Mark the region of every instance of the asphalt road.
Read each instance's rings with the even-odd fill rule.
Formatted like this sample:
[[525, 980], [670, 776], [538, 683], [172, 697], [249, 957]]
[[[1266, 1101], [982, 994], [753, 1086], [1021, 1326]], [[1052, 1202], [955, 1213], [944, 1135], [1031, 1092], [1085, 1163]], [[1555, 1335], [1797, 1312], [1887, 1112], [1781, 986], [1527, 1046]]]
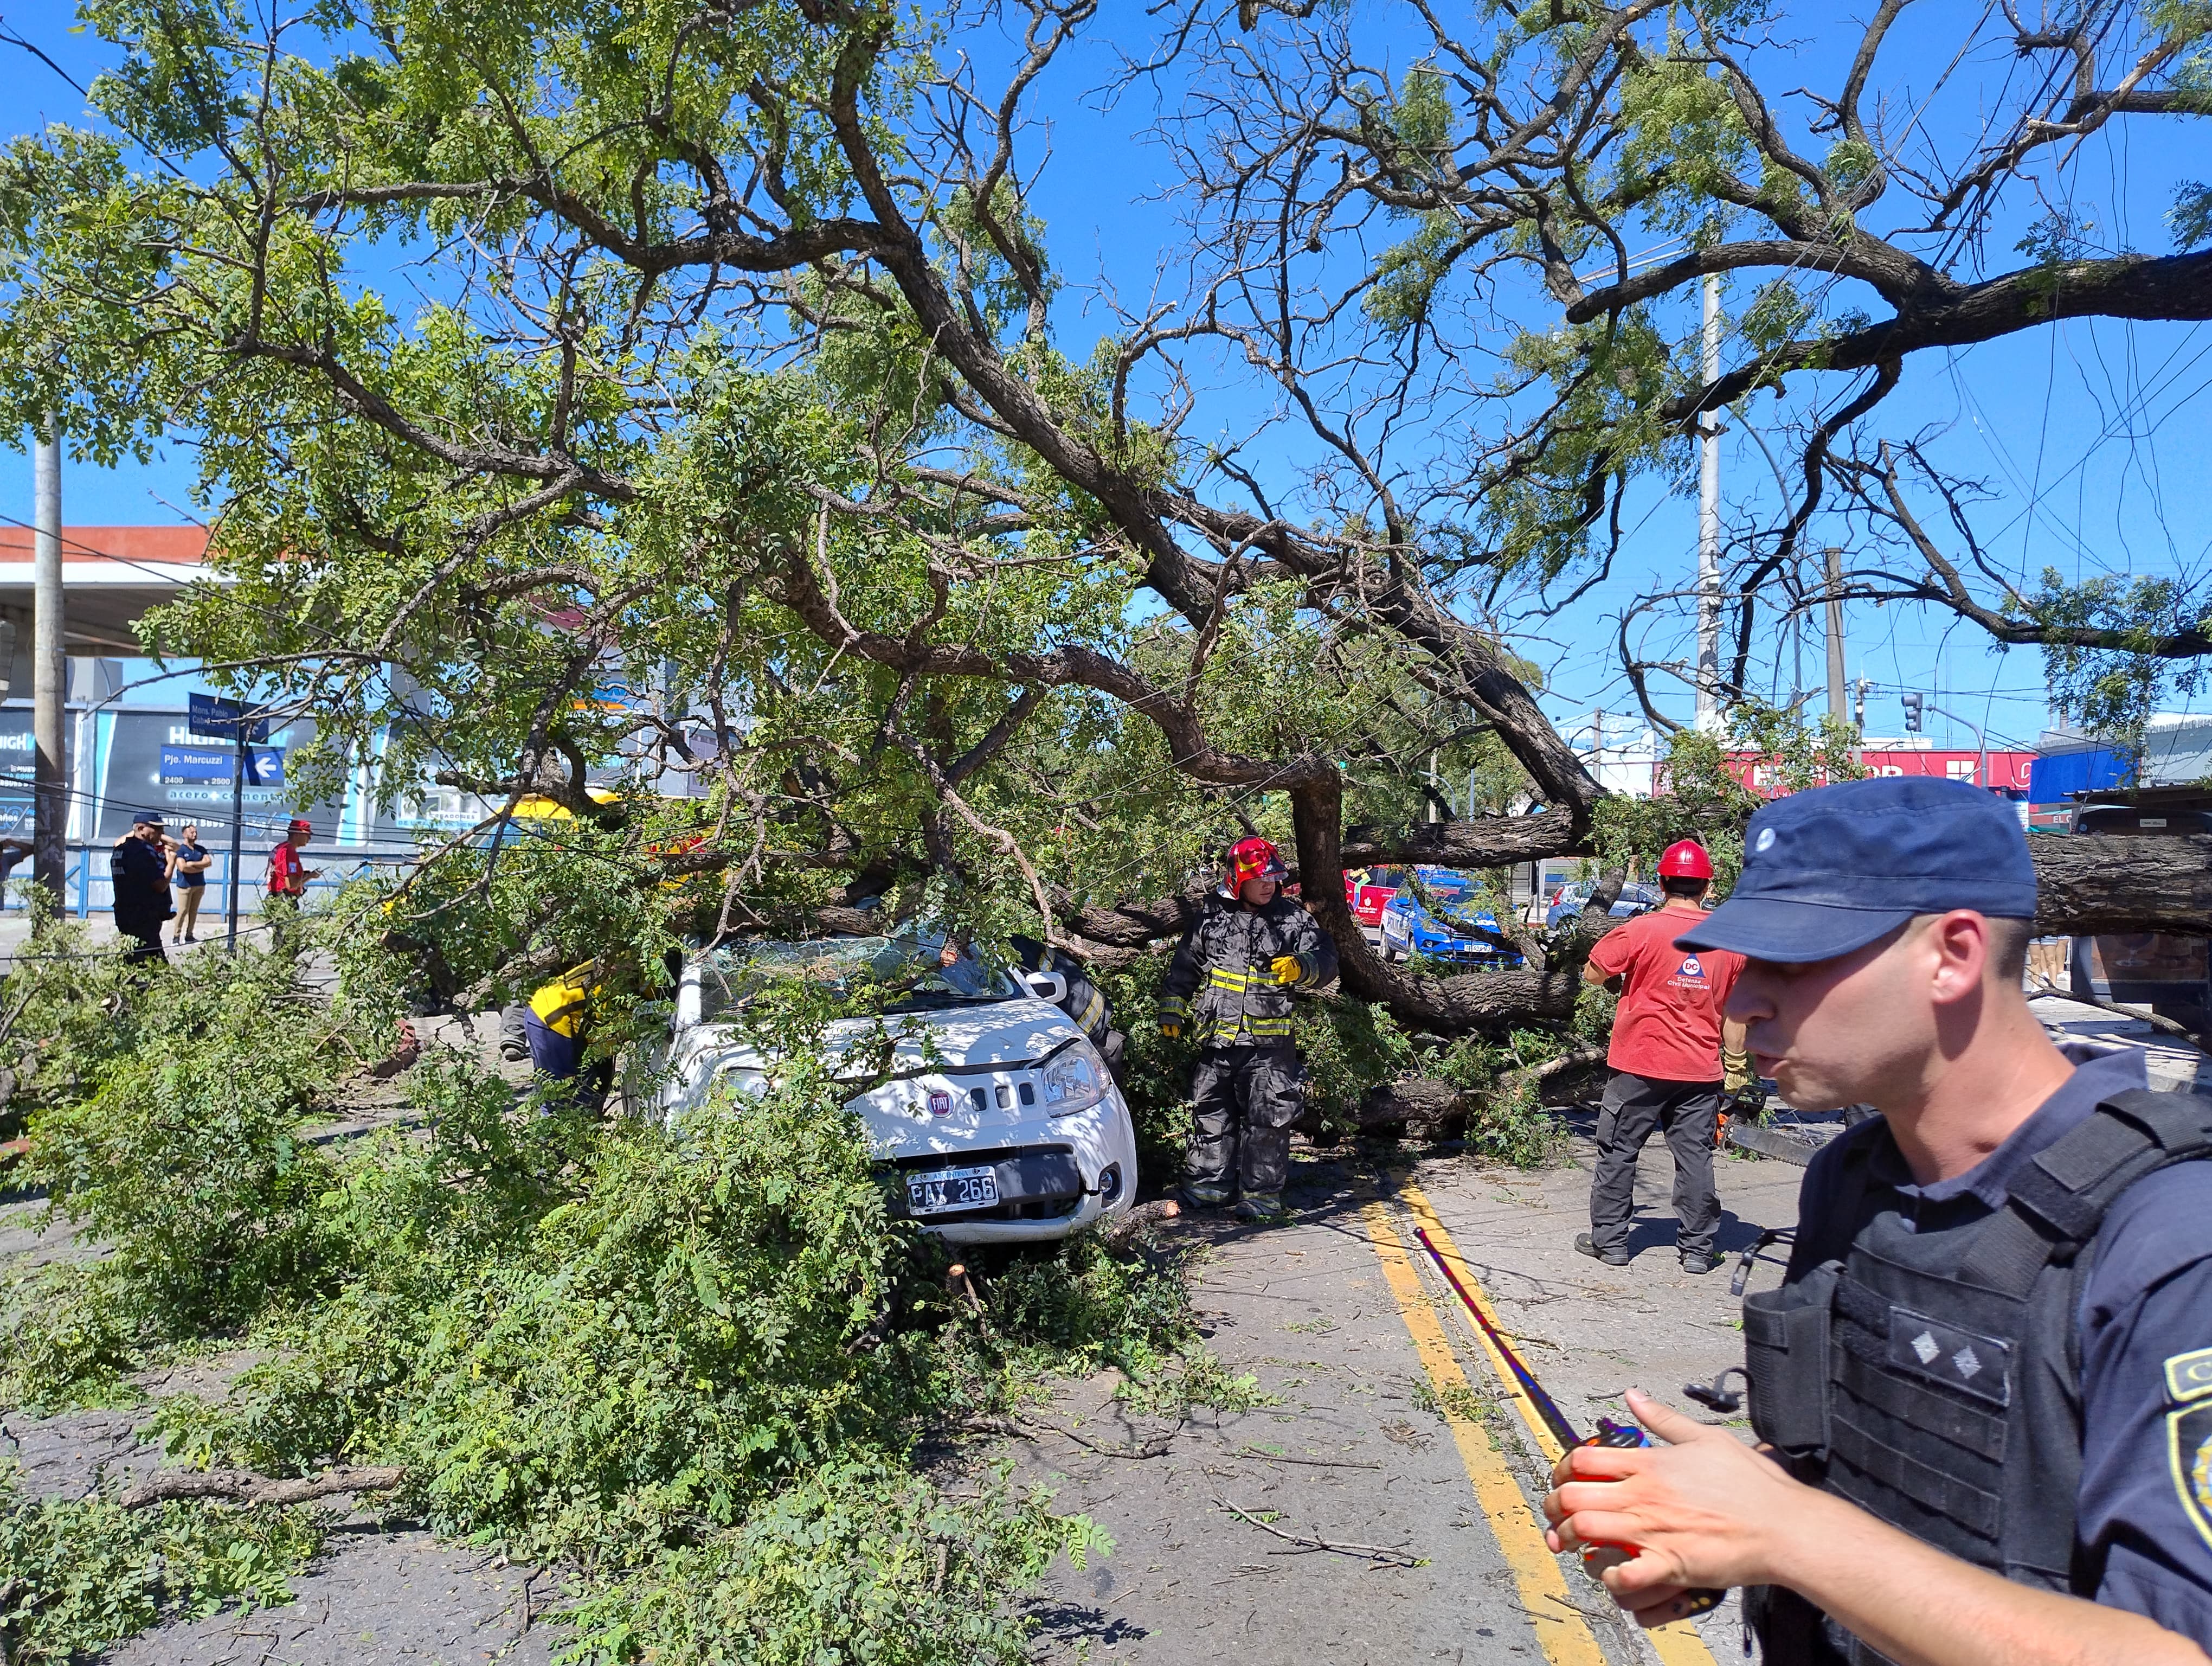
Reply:
[[[1087, 1439], [1046, 1432], [1023, 1446], [1029, 1469], [1059, 1489], [1055, 1507], [1087, 1512], [1116, 1540], [1115, 1554], [1086, 1571], [1056, 1569], [1037, 1613], [1041, 1659], [1196, 1666], [1228, 1652], [1253, 1662], [1298, 1659], [1369, 1666], [1395, 1663], [1522, 1660], [1559, 1666], [1652, 1662], [1691, 1666], [1742, 1659], [1735, 1606], [1648, 1637], [1630, 1628], [1578, 1567], [1541, 1549], [1534, 1505], [1550, 1457], [1413, 1231], [1426, 1224], [1572, 1422], [1623, 1416], [1622, 1390], [1645, 1386], [1711, 1422], [1679, 1390], [1741, 1359], [1729, 1269], [1696, 1278], [1680, 1270], [1667, 1199], [1671, 1169], [1656, 1141], [1640, 1170], [1634, 1263], [1611, 1269], [1572, 1252], [1573, 1233], [1586, 1226], [1588, 1140], [1577, 1135], [1569, 1164], [1536, 1176], [1492, 1170], [1449, 1157], [1389, 1167], [1356, 1158], [1299, 1161], [1293, 1173], [1294, 1223], [1257, 1231], [1211, 1218], [1182, 1227], [1210, 1243], [1199, 1298], [1218, 1353], [1279, 1402], [1218, 1420], [1202, 1414], [1185, 1426], [1127, 1415], [1109, 1378], [1071, 1387], [1039, 1421]], [[1722, 1161], [1723, 1250], [1738, 1250], [1793, 1217], [1799, 1170], [1777, 1162]], [[1753, 1276], [1771, 1283], [1780, 1268], [1771, 1257]]]

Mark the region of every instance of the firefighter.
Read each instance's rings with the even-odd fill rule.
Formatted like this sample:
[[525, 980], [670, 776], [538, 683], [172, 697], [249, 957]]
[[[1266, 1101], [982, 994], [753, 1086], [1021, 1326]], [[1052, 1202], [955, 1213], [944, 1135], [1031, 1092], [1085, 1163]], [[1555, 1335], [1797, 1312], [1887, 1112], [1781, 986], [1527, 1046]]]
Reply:
[[1118, 1082], [1122, 1078], [1126, 1046], [1124, 1033], [1113, 1026], [1113, 1014], [1103, 994], [1090, 979], [1084, 964], [1061, 951], [1027, 936], [1017, 935], [1007, 939], [1024, 968], [1031, 971], [1056, 973], [1062, 978], [1067, 992], [1058, 1006], [1082, 1030], [1099, 1052]]
[[1286, 871], [1273, 844], [1255, 836], [1241, 841], [1230, 850], [1225, 882], [1207, 902], [1180, 944], [1165, 981], [1158, 1012], [1162, 1034], [1175, 1039], [1190, 1022], [1200, 1050], [1191, 1087], [1194, 1122], [1182, 1198], [1194, 1207], [1212, 1207], [1236, 1199], [1235, 1212], [1241, 1219], [1279, 1218], [1288, 1162], [1289, 1129], [1302, 1104], [1302, 1073], [1291, 1036], [1291, 992], [1317, 990], [1335, 978], [1337, 964], [1334, 945], [1297, 902], [1280, 891]]

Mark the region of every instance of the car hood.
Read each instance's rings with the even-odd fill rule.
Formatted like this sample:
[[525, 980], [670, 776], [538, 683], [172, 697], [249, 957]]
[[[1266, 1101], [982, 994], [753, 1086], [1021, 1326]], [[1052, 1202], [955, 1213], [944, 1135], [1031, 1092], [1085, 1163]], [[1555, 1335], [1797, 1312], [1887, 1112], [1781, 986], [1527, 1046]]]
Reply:
[[[1016, 998], [886, 1017], [895, 1034], [903, 1025], [910, 1032], [896, 1039], [890, 1079], [852, 1100], [880, 1155], [896, 1157], [951, 1151], [1012, 1124], [1037, 1122], [1045, 1115], [1038, 1106], [1021, 1104], [1017, 1080], [1024, 1070], [1081, 1036], [1075, 1025], [1054, 1006], [1032, 997]], [[734, 1025], [709, 1022], [679, 1039], [669, 1061], [674, 1073], [696, 1085], [726, 1070], [765, 1068], [763, 1055]], [[849, 1020], [833, 1025], [825, 1034], [824, 1050], [834, 1060], [874, 1032], [868, 1020]], [[933, 1092], [951, 1101], [946, 1110], [932, 1109]], [[934, 1063], [925, 1056], [924, 1037], [939, 1056]], [[1008, 1104], [999, 1104], [1000, 1085], [1009, 1085]], [[981, 1106], [972, 1097], [977, 1088], [983, 1091]]]

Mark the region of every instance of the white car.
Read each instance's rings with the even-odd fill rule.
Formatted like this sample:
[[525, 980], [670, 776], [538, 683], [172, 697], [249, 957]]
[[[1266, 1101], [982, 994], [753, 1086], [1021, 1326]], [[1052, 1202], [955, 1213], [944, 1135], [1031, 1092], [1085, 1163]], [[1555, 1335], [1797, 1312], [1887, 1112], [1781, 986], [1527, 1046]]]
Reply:
[[[735, 1020], [746, 997], [769, 976], [799, 976], [843, 989], [870, 981], [896, 989], [883, 1021], [897, 1040], [890, 1079], [851, 1101], [875, 1152], [903, 1177], [908, 1211], [929, 1231], [959, 1243], [1056, 1240], [1133, 1205], [1136, 1179], [1135, 1136], [1127, 1105], [1097, 1049], [1054, 1001], [1065, 997], [1065, 982], [1054, 973], [1011, 973], [967, 955], [942, 966], [935, 945], [910, 938], [854, 937], [804, 942], [735, 944], [692, 957], [683, 974], [669, 1034], [637, 1085], [672, 1128], [723, 1084], [755, 1092], [766, 1084], [769, 1063]], [[825, 1044], [832, 1053], [874, 1033], [872, 1020], [848, 1019], [830, 1025]]]

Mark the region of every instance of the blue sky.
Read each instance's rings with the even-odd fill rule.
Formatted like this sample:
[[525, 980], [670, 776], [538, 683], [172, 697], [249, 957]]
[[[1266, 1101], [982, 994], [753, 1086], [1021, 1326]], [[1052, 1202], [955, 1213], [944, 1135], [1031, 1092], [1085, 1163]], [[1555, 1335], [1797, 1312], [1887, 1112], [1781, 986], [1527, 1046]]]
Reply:
[[[1922, 355], [1883, 410], [1882, 433], [1927, 433], [1932, 451], [1952, 471], [1980, 478], [1992, 494], [1974, 523], [1992, 554], [2021, 573], [2198, 572], [2212, 548], [2212, 519], [2202, 483], [2212, 477], [2212, 328], [2073, 321], [1948, 356]], [[1087, 47], [1040, 88], [1053, 155], [1035, 195], [1066, 286], [1054, 320], [1064, 349], [1077, 358], [1112, 320], [1101, 290], [1140, 299], [1163, 266], [1176, 279], [1182, 234], [1163, 194], [1170, 181], [1168, 155], [1146, 135], [1158, 112], [1141, 90], [1109, 106], [1081, 94], [1105, 81], [1112, 62], [1103, 41]], [[1849, 672], [1877, 685], [1867, 702], [1870, 733], [1897, 732], [1899, 690], [1916, 687], [1989, 730], [1990, 741], [2032, 742], [2046, 718], [2040, 660], [2031, 649], [1996, 654], [1978, 632], [1911, 609], [1860, 606], [1847, 622]], [[1614, 575], [1525, 646], [1552, 669], [1547, 705], [1564, 721], [1632, 707], [1614, 659], [1614, 616], [1641, 592], [1688, 582], [1694, 573], [1696, 512], [1689, 498], [1647, 490], [1635, 505], [1633, 535]], [[2177, 179], [2191, 177], [2192, 125], [2184, 119], [2135, 119], [2085, 148], [2070, 179], [2096, 204], [2094, 239], [2160, 253], [2172, 246], [2161, 222]], [[1993, 48], [1955, 63], [1959, 8], [1910, 10], [1885, 59], [1930, 137], [1956, 155], [1972, 135], [1936, 129], [1994, 102], [2019, 66], [2008, 49]], [[74, 525], [157, 523], [182, 518], [192, 479], [189, 447], [173, 443], [151, 464], [104, 471], [72, 464], [65, 479], [65, 515]], [[82, 118], [82, 100], [21, 49], [0, 47], [15, 131]], [[1790, 9], [1800, 34], [1789, 80], [1831, 87], [1851, 45], [1850, 9]], [[89, 35], [70, 34], [71, 9], [54, 0], [10, 9], [6, 21], [84, 82], [110, 57]], [[1189, 435], [1231, 431], [1270, 398], [1236, 366], [1200, 367], [1206, 395]], [[1768, 464], [1740, 424], [1723, 441], [1723, 479], [1735, 515], [1771, 510], [1776, 498]], [[0, 451], [0, 516], [30, 515], [28, 457]], [[1419, 43], [1390, 38], [1391, 12], [1370, 5], [1376, 59], [1402, 70]], [[1788, 696], [1795, 657], [1786, 638], [1762, 646], [1767, 686]], [[2000, 222], [1987, 256], [1992, 271], [2011, 266], [2019, 221]], [[1816, 628], [1802, 642], [1806, 683], [1823, 684], [1823, 648]], [[1004, 43], [984, 33], [958, 42], [988, 64], [1003, 58]], [[1929, 726], [1936, 742], [1972, 745], [1966, 728], [1936, 716]], [[1686, 693], [1668, 693], [1662, 702], [1678, 718], [1689, 714]], [[1301, 444], [1291, 435], [1278, 460], [1292, 467]], [[1917, 83], [1948, 70], [1941, 96]]]

